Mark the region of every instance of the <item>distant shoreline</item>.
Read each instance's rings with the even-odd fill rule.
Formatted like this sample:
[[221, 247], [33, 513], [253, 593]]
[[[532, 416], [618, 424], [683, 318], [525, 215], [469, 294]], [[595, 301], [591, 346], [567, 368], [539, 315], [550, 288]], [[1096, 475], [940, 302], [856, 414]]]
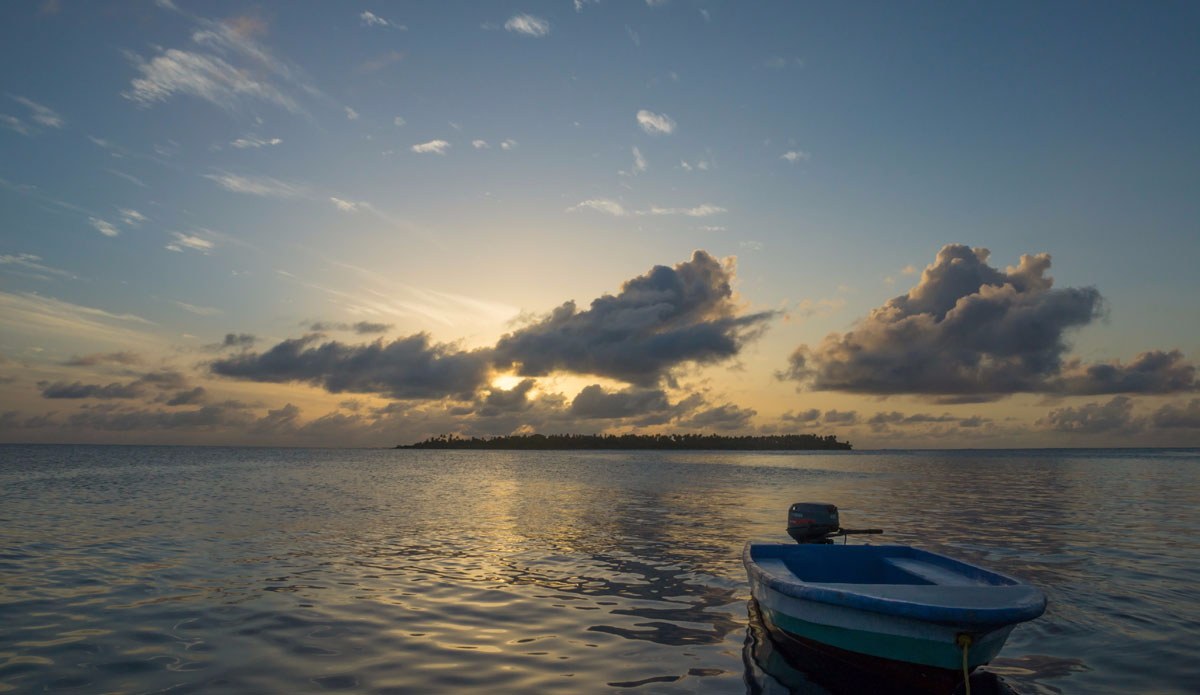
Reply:
[[650, 435], [595, 435], [561, 434], [550, 435], [532, 434], [469, 439], [450, 435], [444, 435], [408, 445], [397, 445], [395, 449], [527, 450], [680, 450], [689, 451], [704, 450], [751, 451], [852, 450], [850, 442], [838, 441], [834, 435], [799, 434], [752, 436], [731, 436], [692, 434]]

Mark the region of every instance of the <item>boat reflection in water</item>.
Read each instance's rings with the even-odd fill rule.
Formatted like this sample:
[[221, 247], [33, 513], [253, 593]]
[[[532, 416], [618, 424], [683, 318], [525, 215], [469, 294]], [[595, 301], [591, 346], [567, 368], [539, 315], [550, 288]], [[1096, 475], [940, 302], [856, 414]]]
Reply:
[[[818, 650], [768, 626], [763, 620], [756, 600], [750, 598], [748, 608], [748, 624], [743, 648], [744, 678], [748, 695], [861, 695], [865, 693], [884, 695], [916, 695], [925, 691], [905, 686], [866, 671], [827, 652]], [[1019, 695], [996, 674], [978, 668], [970, 677], [971, 695]], [[961, 685], [954, 691], [956, 695], [965, 691]]]

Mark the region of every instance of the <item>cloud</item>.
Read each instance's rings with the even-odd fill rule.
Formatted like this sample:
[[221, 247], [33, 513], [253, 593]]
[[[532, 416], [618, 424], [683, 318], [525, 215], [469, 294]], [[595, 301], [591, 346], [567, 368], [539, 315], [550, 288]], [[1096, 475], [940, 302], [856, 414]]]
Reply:
[[822, 421], [826, 424], [849, 425], [857, 424], [858, 415], [856, 410], [847, 411], [829, 410], [824, 413]]
[[49, 280], [51, 275], [65, 278], [78, 279], [78, 276], [73, 273], [48, 266], [42, 263], [42, 257], [33, 254], [23, 253], [15, 254], [0, 254], [0, 266], [12, 266], [19, 270], [38, 279]]
[[600, 385], [594, 384], [585, 387], [573, 400], [570, 407], [571, 415], [587, 419], [614, 419], [641, 416], [652, 413], [668, 412], [671, 407], [665, 392], [660, 389], [644, 389], [632, 388], [614, 392], [605, 391]]
[[1050, 265], [1050, 255], [1022, 256], [1019, 266], [1001, 271], [986, 264], [990, 252], [959, 245], [945, 246], [914, 288], [871, 312], [858, 326], [842, 335], [832, 334], [814, 349], [802, 344], [789, 358], [789, 370], [780, 377], [795, 379], [816, 389], [885, 395], [905, 393], [984, 400], [1011, 393], [1055, 391], [1066, 350], [1065, 331], [1088, 324], [1101, 314], [1102, 298], [1095, 288], [1054, 289], [1046, 272]]
[[700, 411], [691, 417], [680, 421], [681, 426], [699, 429], [741, 430], [747, 428], [757, 412], [751, 408], [743, 408], [733, 404], [725, 404]]
[[814, 424], [820, 419], [821, 411], [815, 408], [806, 410], [793, 414], [790, 410], [781, 417], [782, 420], [799, 424]]
[[122, 178], [142, 188], [148, 188], [147, 184], [140, 179], [127, 173], [112, 169], [107, 169], [108, 172], [114, 175]]
[[480, 139], [472, 140], [472, 146], [476, 149], [488, 149], [489, 147], [488, 143], [484, 140]]
[[568, 212], [590, 209], [616, 216], [625, 216], [629, 214], [627, 210], [619, 203], [606, 199], [589, 199], [581, 202], [567, 209]]
[[177, 232], [170, 233], [175, 237], [176, 241], [165, 246], [166, 249], [177, 252], [182, 252], [186, 249], [196, 250], [206, 254], [214, 248], [214, 244], [210, 241], [197, 236], [192, 236]]
[[153, 336], [132, 327], [137, 326], [150, 326], [154, 323], [133, 314], [115, 314], [99, 309], [75, 304], [33, 293], [10, 293], [0, 292], [0, 324], [16, 334], [29, 335], [40, 333], [68, 336], [76, 340], [103, 341], [107, 343], [130, 344], [153, 344], [157, 342]]
[[56, 128], [62, 128], [65, 122], [60, 115], [50, 108], [40, 104], [22, 96], [10, 95], [12, 99], [25, 106], [31, 111], [31, 119], [35, 122], [45, 127]]
[[217, 308], [194, 305], [180, 301], [171, 300], [171, 303], [191, 313], [201, 316], [214, 316], [223, 314], [224, 312]]
[[340, 330], [338, 331], [352, 331], [358, 334], [363, 335], [383, 333], [392, 328], [392, 324], [364, 321], [360, 321], [352, 324], [348, 323], [316, 322], [311, 324], [309, 329], [316, 332]]
[[411, 146], [412, 151], [418, 153], [434, 153], [443, 155], [447, 149], [451, 147], [450, 143], [441, 139], [437, 139], [427, 142]]
[[119, 351], [110, 353], [94, 353], [82, 356], [74, 356], [62, 364], [69, 366], [93, 366], [106, 363], [118, 364], [127, 366], [140, 364], [144, 361], [140, 355], [131, 351]]
[[1116, 396], [1106, 403], [1092, 402], [1077, 408], [1073, 407], [1066, 407], [1050, 411], [1044, 418], [1038, 420], [1037, 424], [1054, 431], [1087, 434], [1097, 434], [1111, 432], [1134, 432], [1142, 429], [1143, 421], [1132, 417], [1133, 403], [1131, 399], [1125, 396]]
[[811, 157], [810, 153], [803, 151], [794, 150], [783, 153], [780, 158], [785, 160], [791, 163], [795, 163], [802, 160], [809, 160]]
[[1185, 404], [1165, 404], [1155, 411], [1151, 417], [1154, 426], [1160, 428], [1181, 428], [1200, 429], [1200, 398], [1190, 400]]
[[1118, 359], [1108, 363], [1084, 364], [1078, 359], [1069, 360], [1064, 366], [1061, 375], [1048, 381], [1046, 385], [1046, 391], [1070, 395], [1094, 395], [1120, 393], [1165, 394], [1196, 390], [1195, 366], [1187, 362], [1179, 349], [1167, 352], [1155, 350], [1141, 353], [1124, 366]]
[[187, 387], [186, 379], [181, 373], [168, 369], [145, 373], [137, 380], [126, 383], [113, 382], [106, 385], [94, 384], [87, 384], [77, 381], [72, 383], [60, 382], [51, 383], [43, 381], [38, 383], [43, 398], [52, 399], [133, 399], [142, 397], [147, 392], [147, 388], [151, 387], [161, 390], [173, 390]]
[[32, 127], [25, 123], [19, 118], [6, 114], [0, 114], [0, 125], [1, 125], [22, 135], [29, 136], [33, 135], [34, 131]]
[[305, 197], [308, 193], [306, 187], [296, 184], [284, 182], [270, 177], [253, 177], [227, 173], [204, 174], [203, 177], [213, 181], [227, 190], [238, 193], [267, 197], [290, 198]]
[[114, 237], [119, 235], [119, 232], [114, 225], [100, 218], [94, 217], [89, 217], [89, 223], [98, 231], [102, 234], [109, 237]]
[[341, 211], [350, 213], [357, 212], [359, 208], [359, 204], [354, 202], [345, 200], [335, 197], [330, 197], [330, 201], [334, 204], [337, 209]]
[[544, 19], [527, 14], [518, 14], [509, 18], [503, 26], [506, 30], [528, 36], [537, 37], [541, 37], [547, 35], [550, 30], [550, 24]]
[[665, 114], [657, 114], [644, 109], [638, 111], [636, 115], [636, 119], [642, 130], [651, 135], [670, 134], [674, 131], [676, 125], [675, 121]]
[[217, 55], [170, 49], [146, 62], [141, 57], [130, 55], [142, 77], [132, 79], [129, 90], [121, 95], [143, 107], [148, 107], [157, 102], [162, 102], [177, 94], [185, 94], [197, 97], [229, 111], [235, 110], [242, 99], [253, 99], [274, 104], [294, 113], [304, 113], [295, 100], [270, 83], [256, 78], [255, 72], [237, 68]]
[[213, 346], [217, 349], [236, 348], [245, 349], [251, 347], [258, 339], [255, 335], [246, 333], [227, 333], [220, 344]]
[[773, 312], [741, 314], [733, 296], [734, 267], [731, 259], [723, 263], [704, 251], [696, 251], [691, 259], [671, 267], [657, 265], [646, 274], [624, 282], [617, 296], [606, 295], [594, 300], [589, 309], [579, 311], [572, 300], [562, 304], [541, 321], [505, 335], [496, 343], [495, 358], [499, 366], [515, 366], [521, 376], [541, 376], [558, 370], [612, 378], [640, 386], [653, 386], [675, 367], [686, 362], [712, 364], [737, 355], [745, 343], [758, 335]]
[[632, 172], [634, 175], [645, 172], [647, 169], [647, 164], [638, 147], [634, 146], [632, 149], [632, 153], [634, 157], [634, 164], [632, 168]]
[[118, 212], [121, 217], [123, 222], [130, 226], [138, 226], [147, 220], [146, 216], [136, 210], [127, 208], [118, 208]]
[[393, 122], [396, 127], [403, 127], [406, 123], [405, 119], [399, 116], [396, 116]]
[[348, 106], [345, 106], [344, 109], [347, 120], [355, 120], [359, 119], [359, 114], [352, 108]]
[[387, 342], [380, 340], [364, 345], [351, 345], [332, 340], [312, 348], [320, 336], [313, 333], [302, 338], [285, 340], [262, 354], [250, 352], [212, 362], [209, 369], [215, 374], [247, 380], [272, 383], [303, 382], [320, 386], [331, 392], [375, 393], [397, 399], [438, 399], [451, 396], [468, 397], [485, 384], [490, 371], [487, 351], [460, 351], [447, 344], [432, 344], [427, 334], [421, 333]]
[[726, 208], [706, 203], [696, 207], [690, 208], [663, 208], [656, 206], [652, 206], [648, 211], [640, 211], [635, 214], [666, 215], [682, 215], [694, 217], [704, 217], [726, 212]]
[[199, 386], [192, 389], [178, 392], [172, 397], [166, 401], [166, 406], [197, 405], [203, 403], [207, 398], [207, 393], [204, 388]]
[[408, 29], [405, 25], [397, 24], [391, 21], [385, 19], [368, 11], [363, 11], [359, 16], [363, 26], [371, 27], [376, 26], [392, 28], [397, 30], [404, 31]]
[[512, 150], [516, 148], [518, 144], [516, 140], [509, 138], [511, 139], [506, 139], [501, 142], [501, 149], [506, 150]]
[[230, 145], [238, 149], [255, 148], [255, 149], [270, 146], [280, 145], [283, 141], [279, 138], [264, 139], [254, 135], [248, 135], [231, 142]]

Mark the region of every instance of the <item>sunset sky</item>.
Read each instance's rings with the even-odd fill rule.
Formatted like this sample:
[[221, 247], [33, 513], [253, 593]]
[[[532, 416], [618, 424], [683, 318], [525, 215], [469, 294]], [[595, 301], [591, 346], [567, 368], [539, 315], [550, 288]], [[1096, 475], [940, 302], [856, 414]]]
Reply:
[[680, 432], [835, 434], [859, 447], [1200, 446], [1200, 272], [1200, 5], [1193, 3], [837, 3], [573, 0], [516, 3], [58, 2], [0, 5], [0, 441], [387, 446], [443, 433]]

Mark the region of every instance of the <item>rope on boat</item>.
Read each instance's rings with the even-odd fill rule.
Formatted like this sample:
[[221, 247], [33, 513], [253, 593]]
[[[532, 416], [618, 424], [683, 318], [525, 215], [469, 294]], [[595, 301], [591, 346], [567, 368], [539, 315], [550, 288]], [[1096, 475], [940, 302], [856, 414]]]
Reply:
[[970, 695], [971, 691], [968, 666], [968, 650], [972, 640], [971, 636], [961, 632], [956, 638], [956, 645], [961, 647], [963, 656], [962, 664], [962, 668], [964, 680], [965, 695]]

